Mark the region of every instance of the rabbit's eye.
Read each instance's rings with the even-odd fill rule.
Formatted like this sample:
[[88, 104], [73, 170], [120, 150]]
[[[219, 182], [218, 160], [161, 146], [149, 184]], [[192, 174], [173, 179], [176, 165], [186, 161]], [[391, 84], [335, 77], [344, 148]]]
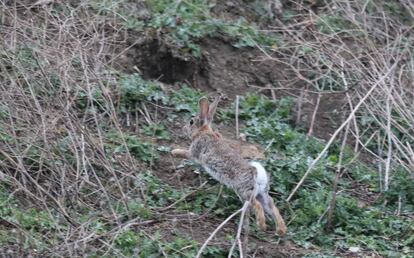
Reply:
[[193, 125], [194, 123], [194, 119], [191, 119], [190, 121], [190, 125]]

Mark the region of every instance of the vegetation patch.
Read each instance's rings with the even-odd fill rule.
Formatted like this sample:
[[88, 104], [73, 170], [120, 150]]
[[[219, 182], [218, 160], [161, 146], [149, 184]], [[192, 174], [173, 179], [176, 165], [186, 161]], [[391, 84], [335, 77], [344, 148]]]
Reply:
[[[379, 178], [372, 168], [364, 165], [354, 159], [354, 154], [346, 149], [341, 155], [339, 147], [334, 145], [318, 163], [296, 195], [288, 205], [280, 201], [286, 199], [296, 184], [303, 176], [310, 164], [323, 149], [324, 143], [308, 136], [289, 125], [291, 102], [288, 98], [275, 102], [263, 96], [253, 95], [247, 95], [241, 99], [239, 117], [246, 123], [242, 130], [251, 141], [257, 141], [267, 147], [266, 169], [271, 175], [272, 180], [271, 191], [277, 193], [277, 198], [290, 222], [289, 229], [290, 233], [288, 237], [303, 247], [312, 247], [334, 248], [346, 252], [350, 248], [356, 246], [368, 252], [373, 251], [385, 256], [395, 256], [402, 252], [409, 254], [413, 252], [406, 243], [410, 242], [413, 231], [413, 223], [410, 217], [393, 215], [397, 209], [393, 191], [397, 191], [400, 197], [400, 203], [408, 213], [412, 215], [412, 199], [408, 199], [406, 195], [411, 195], [412, 190], [405, 187], [413, 185], [413, 181], [409, 174], [405, 173], [399, 175], [394, 182], [400, 185], [383, 198], [365, 205], [361, 205], [360, 200], [351, 194], [355, 183], [367, 185], [372, 193], [379, 192]], [[344, 172], [338, 183], [339, 187], [332, 223], [332, 228], [327, 228], [327, 209], [332, 196], [332, 187], [340, 154], [342, 157], [341, 168]], [[235, 115], [234, 107], [224, 112], [222, 118]], [[403, 178], [406, 183], [398, 181]]]
[[[240, 132], [251, 142], [264, 149], [266, 158], [262, 161], [272, 179], [270, 192], [288, 223], [288, 234], [283, 239], [270, 232], [260, 232], [252, 222], [250, 245], [257, 257], [288, 254], [309, 257], [356, 256], [414, 257], [414, 208], [412, 88], [414, 36], [411, 29], [414, 7], [408, 2], [368, 1], [364, 2], [322, 1], [283, 2], [282, 16], [260, 17], [256, 25], [251, 18], [270, 14], [261, 1], [156, 0], [140, 1], [89, 1], [65, 3], [53, 1], [2, 3], [0, 10], [3, 25], [0, 34], [0, 253], [4, 256], [177, 257], [194, 257], [205, 240], [218, 225], [242, 205], [234, 192], [208, 176], [201, 167], [191, 161], [174, 159], [170, 154], [171, 147], [188, 146], [189, 140], [182, 137], [183, 121], [197, 114], [199, 97], [219, 94], [199, 90], [196, 73], [219, 67], [230, 67], [238, 73], [225, 74], [218, 80], [224, 101], [219, 104], [217, 122], [225, 134], [231, 134], [236, 117]], [[238, 223], [232, 220], [204, 251], [203, 257], [227, 257]], [[333, 132], [324, 129], [329, 138], [315, 137], [312, 128], [327, 126], [326, 120], [335, 120], [332, 109], [342, 114], [336, 125], [347, 121], [310, 172], [306, 173], [325, 147]], [[130, 64], [127, 74], [114, 66], [134, 46], [149, 62], [145, 70]], [[210, 45], [218, 39], [223, 49], [239, 50], [228, 54]], [[263, 71], [248, 69], [263, 63], [271, 64]], [[289, 201], [285, 201], [303, 177], [303, 183]], [[209, 62], [216, 58], [215, 62], [194, 68], [194, 62]], [[335, 105], [323, 106], [326, 95]], [[225, 54], [236, 56], [228, 59], [216, 57]], [[230, 11], [222, 14], [220, 7]]]
[[249, 23], [242, 17], [236, 21], [228, 21], [218, 18], [213, 17], [209, 10], [215, 5], [208, 1], [202, 0], [173, 2], [162, 0], [149, 1], [149, 6], [153, 15], [151, 20], [148, 25], [155, 28], [164, 28], [168, 31], [165, 34], [167, 40], [178, 46], [182, 55], [190, 54], [196, 57], [201, 57], [201, 50], [197, 41], [206, 36], [213, 37], [217, 36], [222, 33], [233, 39], [233, 46], [238, 47], [253, 47], [258, 45], [267, 49], [276, 48], [280, 40], [277, 34], [266, 34], [262, 32], [254, 25]]

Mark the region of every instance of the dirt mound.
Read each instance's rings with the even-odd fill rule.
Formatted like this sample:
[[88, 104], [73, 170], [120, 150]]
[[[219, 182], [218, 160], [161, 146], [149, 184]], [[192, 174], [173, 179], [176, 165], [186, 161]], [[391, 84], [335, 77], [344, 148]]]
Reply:
[[176, 82], [180, 82], [191, 81], [191, 79], [195, 74], [199, 72], [199, 65], [196, 64], [194, 60], [188, 60], [176, 54], [172, 49], [156, 39], [149, 39], [128, 49], [124, 54], [120, 63], [124, 70], [128, 72], [140, 72], [145, 79], [154, 79], [168, 84], [172, 84]]
[[289, 72], [288, 68], [279, 64], [272, 62], [261, 62], [256, 59], [264, 54], [255, 49], [247, 48], [239, 49], [234, 47], [228, 42], [224, 40], [215, 38], [206, 40], [202, 44], [204, 51], [204, 56], [207, 61], [207, 81], [209, 86], [216, 90], [222, 90], [232, 96], [241, 94], [247, 91], [251, 91], [258, 87], [263, 87], [270, 83], [272, 85], [284, 79], [284, 74]]
[[[344, 94], [326, 95], [321, 95], [318, 102], [318, 94], [307, 92], [300, 98], [304, 85], [292, 81], [296, 76], [290, 67], [282, 62], [277, 62], [278, 57], [272, 57], [273, 61], [269, 60], [260, 50], [251, 48], [235, 48], [226, 37], [217, 38], [206, 38], [199, 42], [202, 56], [198, 58], [181, 55], [176, 48], [157, 39], [145, 39], [129, 48], [124, 53], [117, 61], [124, 71], [131, 73], [138, 72], [146, 79], [158, 80], [169, 85], [177, 83], [185, 83], [194, 88], [200, 89], [206, 92], [219, 92], [227, 95], [230, 99], [234, 99], [236, 95], [242, 95], [250, 91], [259, 91], [276, 99], [286, 96], [292, 96], [296, 98], [298, 103], [293, 111], [297, 125], [307, 130], [313, 126], [311, 134], [322, 139], [329, 139], [340, 121], [346, 99]], [[134, 42], [141, 41], [134, 38]], [[313, 114], [316, 107], [316, 115]]]
[[220, 38], [206, 38], [200, 44], [202, 51], [202, 55], [199, 59], [192, 57], [184, 57], [179, 55], [174, 48], [156, 39], [147, 40], [128, 49], [118, 63], [128, 72], [141, 72], [144, 78], [157, 80], [169, 84], [180, 82], [186, 83], [195, 88], [207, 91], [215, 91], [224, 93], [231, 97], [242, 94], [248, 91], [252, 91], [269, 84], [274, 85], [286, 79], [286, 76], [289, 72], [288, 67], [282, 65], [274, 62], [257, 61], [257, 57], [263, 55], [259, 50], [246, 48], [240, 49], [233, 46], [226, 39]]

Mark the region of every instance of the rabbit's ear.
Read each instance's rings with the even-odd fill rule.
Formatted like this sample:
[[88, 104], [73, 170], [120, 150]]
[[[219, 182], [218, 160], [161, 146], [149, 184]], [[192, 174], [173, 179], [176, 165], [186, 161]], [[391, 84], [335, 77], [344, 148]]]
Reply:
[[219, 95], [219, 97], [218, 95], [210, 106], [209, 106], [207, 119], [208, 123], [211, 123], [212, 121], [217, 108], [217, 106], [220, 100], [221, 95]]
[[209, 110], [209, 106], [208, 99], [205, 97], [201, 97], [199, 101], [199, 111], [200, 119], [205, 123], [207, 122]]

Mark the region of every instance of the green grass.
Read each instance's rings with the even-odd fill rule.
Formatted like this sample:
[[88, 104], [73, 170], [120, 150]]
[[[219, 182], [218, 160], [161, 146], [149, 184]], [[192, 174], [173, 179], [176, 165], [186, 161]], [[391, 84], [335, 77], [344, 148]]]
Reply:
[[150, 0], [146, 1], [146, 5], [149, 9], [144, 12], [150, 17], [146, 20], [138, 14], [133, 12], [129, 7], [131, 3], [127, 1], [122, 0], [120, 1], [92, 1], [88, 4], [101, 16], [113, 15], [117, 16], [121, 26], [133, 31], [140, 32], [147, 30], [152, 31], [162, 31], [161, 37], [163, 41], [174, 46], [178, 51], [181, 56], [191, 56], [199, 59], [202, 55], [199, 43], [203, 38], [210, 37], [218, 37], [224, 35], [230, 38], [234, 47], [240, 48], [260, 46], [266, 50], [276, 49], [281, 44], [281, 38], [278, 34], [269, 32], [266, 33], [260, 30], [257, 25], [247, 21], [241, 16], [236, 20], [228, 20], [214, 16], [210, 11], [214, 6], [210, 1], [204, 0], [190, 0], [180, 1], [158, 0]]
[[[326, 219], [325, 212], [328, 206], [332, 192], [332, 185], [339, 154], [339, 149], [337, 145], [330, 148], [327, 154], [323, 157], [289, 204], [289, 210], [283, 202], [279, 202], [287, 215], [287, 221], [291, 220], [288, 237], [296, 243], [305, 247], [314, 246], [326, 251], [336, 249], [345, 251], [354, 246], [358, 246], [367, 251], [374, 251], [388, 257], [396, 257], [400, 254], [412, 255], [414, 251], [411, 247], [414, 222], [408, 217], [394, 215], [396, 199], [399, 195], [404, 212], [413, 215], [413, 179], [408, 173], [400, 172], [394, 180], [393, 188], [382, 198], [366, 207], [361, 207], [357, 198], [352, 195], [352, 183], [357, 182], [365, 185], [374, 193], [379, 191], [379, 186], [375, 182], [379, 182], [378, 174], [367, 166], [353, 159], [352, 151], [346, 150], [343, 160], [343, 168], [348, 176], [340, 179], [336, 206], [333, 218], [333, 232], [326, 232], [325, 227]], [[240, 117], [245, 123], [244, 131], [250, 140], [259, 142], [264, 146], [269, 146], [267, 153], [266, 168], [272, 177], [272, 191], [277, 192], [280, 200], [286, 199], [295, 185], [301, 178], [312, 161], [324, 147], [324, 143], [310, 137], [290, 126], [289, 100], [272, 101], [263, 96], [247, 95], [240, 102]], [[224, 112], [222, 117], [228, 117], [234, 108]], [[389, 203], [384, 206], [384, 199]], [[280, 155], [284, 158], [274, 159]]]
[[12, 243], [16, 244], [24, 242], [25, 248], [30, 248], [40, 253], [44, 252], [47, 253], [52, 246], [61, 239], [57, 232], [67, 229], [63, 224], [58, 223], [54, 217], [57, 215], [56, 210], [49, 213], [43, 210], [33, 207], [30, 208], [21, 204], [12, 193], [8, 191], [9, 187], [6, 183], [0, 183], [0, 220], [4, 226], [0, 226], [0, 246], [5, 246]]
[[276, 33], [265, 33], [259, 30], [255, 25], [248, 22], [242, 17], [235, 21], [227, 20], [216, 18], [210, 13], [210, 9], [214, 6], [205, 0], [189, 0], [177, 2], [173, 2], [164, 0], [152, 0], [148, 2], [152, 14], [152, 18], [148, 25], [157, 29], [165, 29], [169, 32], [165, 35], [167, 41], [171, 41], [180, 49], [180, 53], [184, 55], [188, 53], [196, 57], [201, 57], [201, 50], [198, 41], [203, 38], [207, 37], [216, 37], [222, 34], [231, 37], [233, 46], [238, 48], [260, 46], [266, 49], [276, 48], [280, 44], [280, 39]]
[[[241, 98], [239, 118], [244, 124], [241, 130], [247, 135], [249, 140], [256, 141], [264, 146], [268, 146], [267, 153], [266, 168], [272, 176], [272, 191], [278, 193], [278, 203], [283, 208], [287, 220], [291, 220], [288, 238], [305, 248], [313, 246], [328, 252], [336, 248], [345, 251], [354, 246], [358, 246], [367, 251], [374, 251], [386, 256], [395, 256], [401, 253], [411, 254], [413, 250], [408, 246], [412, 245], [414, 225], [410, 219], [394, 215], [396, 199], [400, 198], [405, 212], [413, 214], [412, 180], [408, 174], [403, 172], [398, 173], [392, 189], [382, 198], [366, 207], [360, 207], [358, 199], [351, 194], [353, 183], [365, 184], [374, 194], [379, 191], [378, 176], [371, 168], [353, 159], [353, 153], [346, 147], [343, 159], [343, 167], [346, 171], [347, 177], [341, 178], [334, 217], [332, 231], [327, 232], [325, 228], [326, 218], [325, 214], [332, 192], [332, 186], [339, 155], [339, 145], [334, 144], [312, 172], [289, 205], [289, 209], [281, 200], [285, 199], [303, 175], [309, 165], [324, 147], [324, 143], [308, 136], [299, 129], [293, 128], [290, 124], [291, 117], [292, 99], [282, 99], [276, 102], [262, 96], [251, 94]], [[213, 210], [215, 215], [224, 218], [232, 213], [240, 203], [232, 191], [226, 190], [222, 196], [218, 197], [218, 184], [213, 180], [209, 183], [217, 186], [206, 193], [197, 193], [190, 198], [177, 205], [177, 208], [201, 214], [206, 211]], [[175, 112], [195, 113], [200, 93], [185, 86], [167, 97], [170, 105], [175, 106]], [[167, 187], [157, 195], [149, 199], [151, 205], [162, 206], [172, 202], [184, 194]], [[234, 118], [234, 107], [219, 111], [220, 121], [225, 122]], [[164, 183], [154, 178], [146, 178], [149, 197], [152, 191]], [[384, 200], [388, 201], [389, 205], [384, 205]], [[215, 202], [220, 197], [223, 201]]]
[[[272, 178], [271, 191], [277, 193], [276, 201], [283, 211], [286, 221], [290, 221], [287, 238], [305, 248], [314, 247], [321, 250], [320, 254], [332, 252], [336, 250], [347, 251], [350, 247], [357, 246], [368, 252], [375, 252], [388, 257], [396, 257], [400, 254], [413, 255], [414, 225], [411, 218], [394, 215], [396, 200], [400, 200], [403, 214], [413, 214], [414, 210], [412, 180], [408, 174], [403, 172], [397, 173], [389, 192], [377, 201], [365, 207], [359, 206], [359, 200], [352, 195], [352, 186], [355, 182], [366, 185], [374, 193], [379, 192], [378, 175], [367, 166], [353, 159], [353, 153], [346, 148], [343, 159], [343, 167], [347, 176], [340, 179], [332, 231], [325, 231], [326, 218], [325, 213], [332, 193], [332, 186], [339, 155], [339, 146], [335, 143], [320, 161], [295, 196], [288, 205], [283, 202], [303, 175], [312, 161], [324, 147], [324, 143], [306, 135], [300, 128], [296, 129], [290, 125], [293, 101], [288, 97], [275, 102], [261, 95], [249, 94], [241, 98], [239, 117], [242, 123], [241, 131], [247, 135], [249, 141], [257, 142], [263, 146], [267, 146], [265, 165]], [[122, 218], [138, 218], [142, 221], [155, 219], [157, 208], [165, 207], [179, 200], [174, 208], [179, 211], [200, 214], [211, 212], [215, 216], [223, 219], [239, 208], [240, 202], [231, 190], [226, 189], [219, 195], [220, 185], [203, 173], [209, 181], [205, 188], [190, 195], [183, 199], [191, 190], [190, 188], [176, 189], [153, 175], [149, 165], [158, 159], [166, 157], [168, 149], [158, 148], [166, 146], [146, 141], [144, 137], [153, 137], [158, 140], [169, 141], [171, 136], [167, 123], [159, 121], [156, 125], [140, 125], [140, 134], [136, 135], [129, 132], [109, 131], [104, 135], [106, 152], [109, 158], [119, 154], [129, 152], [133, 158], [146, 164], [145, 171], [138, 171], [135, 187], [145, 196], [145, 200], [136, 195], [126, 204], [111, 196], [104, 206], [113, 207], [117, 215]], [[164, 92], [156, 83], [144, 80], [136, 74], [122, 76], [118, 85], [121, 90], [120, 106], [125, 108], [119, 109], [120, 115], [126, 112], [133, 112], [136, 104], [148, 102], [158, 103], [171, 107], [172, 122], [182, 116], [194, 114], [197, 109], [197, 102], [202, 93], [185, 86], [176, 91]], [[3, 218], [17, 224], [30, 234], [29, 245], [40, 250], [48, 250], [58, 238], [56, 230], [66, 230], [67, 224], [42, 211], [20, 207], [15, 199], [9, 199], [3, 184], [0, 210]], [[173, 257], [192, 257], [199, 246], [192, 240], [180, 236], [171, 241], [165, 241], [160, 234], [149, 234], [133, 228], [123, 230], [113, 239], [116, 248], [114, 254], [118, 252], [128, 256], [147, 257], [165, 252]], [[89, 224], [88, 229], [103, 237], [117, 225], [107, 220], [100, 211], [92, 213], [86, 206], [81, 219]], [[219, 111], [219, 121], [223, 123], [234, 119], [234, 106]], [[211, 248], [206, 250], [206, 257], [218, 257], [227, 251]], [[32, 154], [30, 160], [38, 167], [39, 151]], [[16, 235], [1, 238], [6, 243], [18, 241]], [[62, 152], [69, 156], [62, 138]], [[192, 169], [201, 170], [197, 165], [191, 163]], [[85, 105], [80, 111], [84, 112], [91, 106]], [[93, 194], [87, 191], [82, 194]], [[388, 204], [384, 205], [386, 199]]]
[[[201, 245], [174, 225], [172, 217], [177, 215], [208, 215], [202, 219], [223, 220], [242, 205], [234, 193], [209, 177], [198, 165], [188, 161], [174, 161], [169, 153], [173, 144], [182, 142], [172, 129], [197, 112], [197, 100], [207, 94], [185, 84], [163, 85], [153, 80], [146, 80], [138, 73], [126, 74], [101, 65], [84, 66], [89, 60], [83, 60], [76, 47], [64, 45], [71, 71], [66, 76], [55, 62], [54, 51], [42, 53], [46, 41], [51, 35], [45, 30], [45, 38], [34, 28], [23, 28], [33, 33], [33, 39], [23, 44], [18, 40], [13, 49], [0, 49], [0, 78], [4, 79], [4, 103], [0, 103], [0, 143], [4, 148], [0, 158], [0, 251], [30, 250], [35, 255], [48, 256], [56, 252], [63, 256], [117, 257], [123, 255], [129, 257], [194, 257]], [[286, 239], [310, 252], [305, 257], [326, 257], [347, 252], [352, 247], [359, 247], [365, 253], [377, 253], [385, 257], [412, 257], [414, 253], [414, 184], [412, 175], [401, 167], [394, 167], [389, 191], [380, 194], [379, 175], [370, 165], [354, 159], [354, 154], [347, 146], [342, 161], [344, 176], [339, 180], [337, 200], [331, 230], [326, 229], [326, 212], [332, 193], [332, 186], [340, 154], [340, 144], [335, 142], [318, 163], [289, 204], [284, 202], [312, 162], [324, 147], [325, 142], [306, 135], [303, 129], [291, 126], [293, 98], [282, 98], [276, 102], [264, 96], [251, 93], [240, 98], [240, 129], [250, 141], [267, 148], [264, 164], [272, 179], [271, 192], [289, 224]], [[203, 0], [168, 1], [164, 0], [146, 1], [148, 12], [146, 20], [131, 7], [131, 1], [93, 0], [76, 10], [70, 5], [53, 4], [50, 19], [63, 15], [70, 20], [93, 14], [94, 28], [98, 34], [87, 31], [74, 41], [111, 32], [111, 26], [124, 32], [145, 33], [152, 39], [157, 38], [174, 50], [180, 58], [202, 58], [201, 42], [207, 38], [224, 37], [236, 48], [260, 46], [268, 52], [282, 44], [279, 34], [260, 30], [259, 26], [244, 18], [228, 20], [212, 13], [211, 1]], [[356, 27], [344, 18], [330, 13], [322, 13], [315, 21], [315, 28], [322, 34], [348, 34], [356, 32]], [[408, 11], [394, 3], [377, 4], [369, 0], [366, 4], [367, 12], [374, 15], [383, 10], [405, 23], [410, 23]], [[322, 77], [318, 73], [307, 76], [323, 91], [343, 90], [340, 76], [331, 72]], [[201, 189], [187, 185], [174, 185], [169, 179], [179, 177], [183, 167], [186, 173], [201, 172], [190, 176], [200, 183], [208, 181]], [[235, 118], [234, 105], [218, 110], [218, 121], [224, 125], [231, 124]], [[314, 42], [297, 46], [298, 56], [323, 55]], [[202, 257], [227, 257], [228, 248], [209, 246]], [[380, 197], [365, 204], [354, 185], [362, 185], [364, 190]], [[361, 126], [377, 129], [371, 117], [362, 116], [357, 119]], [[300, 12], [286, 8], [282, 21], [292, 22]], [[401, 127], [392, 129], [409, 131], [411, 124], [405, 124], [397, 114], [391, 114]], [[57, 204], [61, 205], [77, 225], [72, 225], [66, 220]], [[263, 239], [263, 234], [252, 225], [256, 239]], [[408, 142], [407, 134], [395, 133], [401, 141]], [[276, 236], [265, 239], [273, 243], [281, 240]], [[76, 243], [80, 249], [80, 255], [73, 247]], [[46, 112], [41, 117], [38, 105]], [[104, 67], [99, 72], [89, 68]], [[111, 25], [101, 31], [100, 25]], [[329, 64], [320, 58], [321, 66]], [[170, 173], [159, 179], [159, 173]], [[376, 146], [367, 146], [374, 152]], [[229, 244], [233, 236], [226, 237]], [[23, 31], [14, 31], [17, 36]]]

